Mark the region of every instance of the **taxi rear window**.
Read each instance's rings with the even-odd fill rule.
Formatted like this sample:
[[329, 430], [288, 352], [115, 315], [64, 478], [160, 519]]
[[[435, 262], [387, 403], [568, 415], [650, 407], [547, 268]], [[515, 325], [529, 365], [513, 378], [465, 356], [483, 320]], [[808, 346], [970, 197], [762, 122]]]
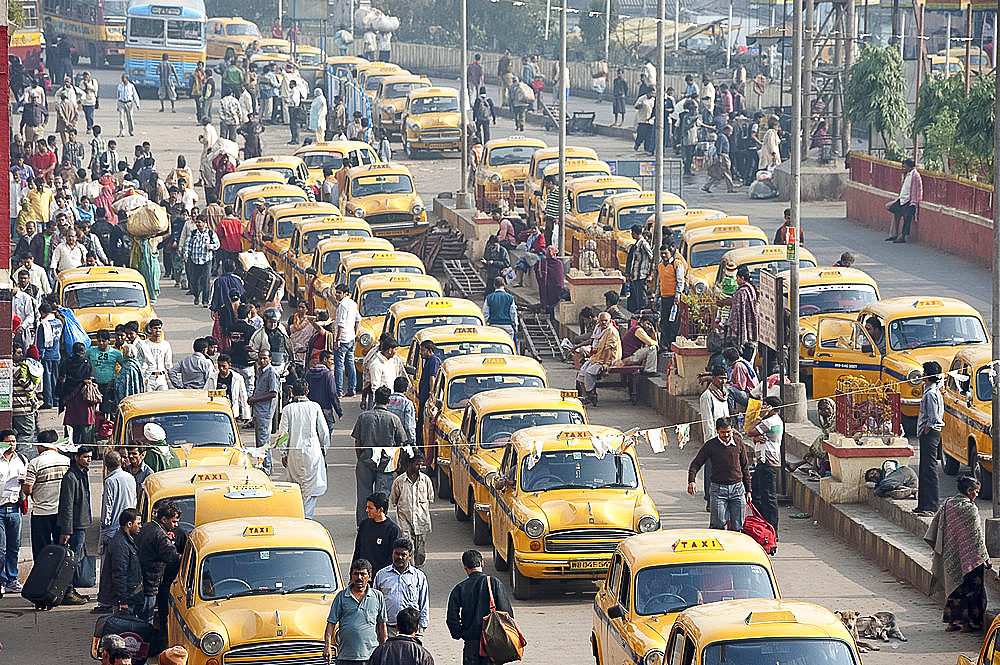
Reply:
[[525, 375], [498, 374], [496, 375], [476, 375], [456, 377], [451, 380], [448, 385], [447, 407], [451, 409], [463, 408], [473, 396], [479, 393], [500, 388], [529, 387], [539, 388], [544, 387], [544, 380], [539, 376]]
[[734, 249], [761, 246], [766, 242], [759, 238], [733, 238], [731, 239], [711, 240], [693, 245], [690, 254], [690, 265], [695, 268], [716, 265], [728, 251]]
[[362, 316], [384, 316], [388, 311], [389, 307], [397, 302], [419, 298], [429, 298], [441, 295], [438, 291], [430, 289], [410, 289], [392, 289], [370, 290], [361, 295], [360, 312]]
[[511, 345], [507, 342], [464, 341], [462, 342], [441, 342], [437, 343], [439, 354], [442, 360], [459, 355], [478, 354], [514, 354], [515, 352]]
[[[423, 270], [418, 266], [408, 266], [390, 265], [380, 265], [364, 266], [352, 269], [348, 275], [347, 283], [349, 291], [353, 291], [355, 285], [359, 277], [366, 275], [379, 273], [394, 272], [416, 274], [423, 274]], [[400, 345], [404, 344], [403, 339], [398, 339]], [[410, 340], [406, 340], [405, 344], [408, 344]]]

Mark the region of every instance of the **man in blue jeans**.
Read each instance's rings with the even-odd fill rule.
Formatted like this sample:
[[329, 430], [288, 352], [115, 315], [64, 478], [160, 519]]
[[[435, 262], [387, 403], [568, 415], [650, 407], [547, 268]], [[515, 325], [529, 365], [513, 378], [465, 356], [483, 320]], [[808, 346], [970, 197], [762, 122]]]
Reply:
[[356, 372], [354, 356], [355, 341], [361, 321], [358, 305], [351, 298], [348, 293], [348, 288], [346, 284], [338, 284], [335, 288], [335, 297], [338, 303], [335, 318], [335, 347], [336, 351], [335, 362], [335, 380], [339, 396], [348, 397], [354, 397], [356, 389]]
[[0, 556], [0, 594], [21, 592], [21, 586], [18, 580], [18, 556], [20, 545], [21, 516], [18, 503], [21, 498], [21, 489], [26, 473], [26, 462], [16, 451], [16, 433], [10, 429], [0, 430]]
[[[82, 605], [89, 602], [89, 597], [76, 592], [76, 587], [85, 585], [83, 580], [86, 551], [86, 530], [92, 522], [91, 501], [88, 473], [92, 458], [92, 451], [86, 447], [81, 447], [70, 454], [71, 464], [61, 482], [57, 521], [60, 542], [74, 552], [78, 562], [72, 580], [61, 603], [68, 605]], [[89, 580], [87, 586], [92, 586], [94, 582]]]
[[716, 436], [707, 440], [689, 466], [688, 475], [688, 493], [693, 496], [696, 491], [695, 479], [698, 472], [707, 461], [711, 462], [710, 478], [711, 504], [710, 527], [741, 532], [750, 495], [749, 455], [738, 433], [732, 430], [729, 418], [718, 418], [716, 422]]
[[44, 367], [43, 380], [43, 397], [41, 409], [49, 409], [57, 406], [55, 391], [61, 357], [61, 345], [63, 329], [62, 321], [54, 313], [54, 307], [44, 299], [39, 306], [39, 312], [41, 319], [37, 330], [35, 343], [39, 353], [39, 358]]

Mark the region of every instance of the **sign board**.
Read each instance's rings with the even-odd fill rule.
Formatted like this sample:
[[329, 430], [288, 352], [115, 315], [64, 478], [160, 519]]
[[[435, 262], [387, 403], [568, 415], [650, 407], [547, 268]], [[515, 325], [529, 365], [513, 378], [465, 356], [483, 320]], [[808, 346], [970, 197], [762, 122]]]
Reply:
[[773, 350], [778, 350], [778, 336], [777, 332], [778, 320], [778, 306], [782, 299], [783, 295], [780, 290], [780, 282], [775, 273], [761, 269], [758, 293], [758, 342]]

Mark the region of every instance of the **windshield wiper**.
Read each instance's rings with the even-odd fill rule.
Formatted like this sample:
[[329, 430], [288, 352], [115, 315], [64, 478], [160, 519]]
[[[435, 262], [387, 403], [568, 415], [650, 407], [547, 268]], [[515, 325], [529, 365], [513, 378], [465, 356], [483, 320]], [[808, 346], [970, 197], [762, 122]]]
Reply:
[[567, 483], [565, 484], [555, 485], [547, 487], [535, 489], [531, 491], [547, 491], [567, 489], [592, 489], [592, 486], [588, 485], [574, 484]]
[[608, 483], [602, 485], [592, 486], [593, 489], [610, 488], [635, 488], [632, 484], [620, 482], [614, 483]]
[[270, 594], [279, 593], [281, 589], [270, 587], [258, 587], [260, 588], [250, 589], [226, 595], [226, 599], [228, 599], [249, 596]]
[[305, 584], [288, 589], [281, 590], [282, 595], [315, 589], [327, 589], [332, 590], [333, 588], [330, 584], [324, 583], [325, 584], [312, 583], [310, 584]]

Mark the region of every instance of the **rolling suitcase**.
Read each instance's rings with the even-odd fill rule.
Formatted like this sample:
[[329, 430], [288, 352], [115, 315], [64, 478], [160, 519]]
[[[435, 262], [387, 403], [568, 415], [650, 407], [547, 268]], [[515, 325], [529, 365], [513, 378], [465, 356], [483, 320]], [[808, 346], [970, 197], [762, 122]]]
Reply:
[[53, 607], [60, 604], [67, 589], [71, 583], [77, 562], [75, 554], [63, 545], [53, 544], [47, 546], [39, 553], [23, 586], [21, 596], [38, 607]]
[[252, 266], [247, 270], [244, 281], [245, 285], [245, 291], [249, 294], [251, 298], [258, 298], [264, 302], [269, 302], [275, 299], [280, 283], [278, 275], [271, 270], [256, 266]]
[[153, 626], [139, 619], [128, 610], [99, 617], [96, 622], [93, 637], [91, 655], [93, 659], [100, 660], [100, 642], [103, 637], [110, 634], [119, 635], [124, 639], [135, 663], [145, 663], [147, 658], [150, 654], [150, 648], [154, 630]]

